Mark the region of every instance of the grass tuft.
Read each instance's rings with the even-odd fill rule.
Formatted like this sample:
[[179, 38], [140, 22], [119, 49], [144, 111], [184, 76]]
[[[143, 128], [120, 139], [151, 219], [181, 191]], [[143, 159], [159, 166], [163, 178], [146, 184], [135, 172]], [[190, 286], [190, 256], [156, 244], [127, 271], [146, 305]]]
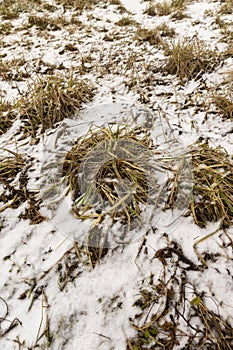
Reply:
[[155, 6], [157, 15], [160, 16], [165, 16], [170, 15], [172, 11], [172, 7], [170, 3], [171, 2], [169, 2], [165, 0], [164, 1], [160, 3], [156, 3]]
[[93, 6], [98, 4], [100, 2], [97, 0], [55, 0], [56, 4], [61, 5], [66, 9], [74, 9], [79, 12], [81, 13], [84, 10], [89, 10], [93, 8]]
[[137, 23], [136, 21], [132, 19], [128, 16], [124, 17], [123, 16], [120, 20], [115, 23], [116, 25], [121, 26], [125, 26], [136, 25]]
[[49, 128], [53, 128], [55, 124], [66, 118], [72, 117], [81, 107], [83, 103], [89, 102], [94, 97], [94, 89], [92, 84], [86, 80], [75, 79], [71, 74], [67, 79], [61, 76], [53, 76], [47, 76], [46, 79], [40, 78], [34, 81], [34, 84], [29, 92], [22, 97], [18, 103], [21, 118], [24, 123], [25, 132], [29, 133], [34, 138], [39, 128], [42, 133]]
[[142, 28], [138, 28], [136, 32], [136, 39], [141, 42], [149, 42], [150, 45], [157, 45], [161, 44], [161, 37], [158, 31], [157, 30]]
[[163, 68], [163, 70], [169, 74], [176, 74], [179, 79], [183, 82], [191, 79], [195, 79], [199, 78], [203, 74], [212, 71], [218, 62], [218, 57], [216, 52], [209, 49], [205, 47], [204, 43], [197, 38], [196, 36], [191, 39], [185, 38], [182, 42], [180, 39], [177, 43], [172, 43], [170, 47], [165, 49], [165, 53], [168, 57], [167, 61]]
[[[27, 166], [25, 158], [21, 154], [10, 151], [11, 156], [5, 156], [0, 159], [0, 182], [3, 186], [3, 191], [0, 196], [0, 202], [4, 203], [0, 208], [0, 212], [4, 211], [5, 209], [10, 208], [14, 209], [18, 207], [25, 202], [27, 202], [27, 206], [24, 212], [20, 214], [19, 218], [29, 220], [31, 224], [38, 224], [46, 219], [42, 216], [39, 211], [40, 205], [40, 201], [36, 197], [38, 193], [30, 191], [27, 188], [28, 179], [27, 174]], [[13, 183], [16, 177], [17, 177], [18, 189]]]
[[222, 219], [223, 226], [227, 227], [231, 224], [233, 217], [233, 175], [232, 168], [233, 164], [225, 150], [221, 148], [217, 148], [215, 149], [211, 148], [205, 143], [192, 152], [193, 175], [194, 179], [193, 198], [191, 205], [192, 214], [197, 225], [201, 227], [205, 227], [207, 223], [212, 221], [216, 222]]
[[144, 12], [144, 14], [146, 14], [150, 16], [156, 16], [157, 14], [157, 8], [155, 4], [153, 3], [149, 3], [149, 4], [146, 8]]
[[28, 19], [28, 23], [29, 27], [36, 26], [38, 29], [43, 30], [47, 30], [45, 29], [51, 30], [55, 30], [53, 31], [59, 30], [63, 27], [68, 25], [70, 24], [65, 18], [61, 16], [54, 18], [47, 15], [40, 16], [36, 15], [29, 15]]
[[[127, 140], [132, 142], [136, 142], [140, 145], [149, 149], [149, 140], [147, 136], [140, 137], [139, 134], [143, 131], [139, 128], [131, 130], [127, 127], [118, 128], [115, 132], [110, 128], [101, 128], [94, 131], [90, 130], [87, 135], [78, 139], [73, 147], [68, 153], [63, 165], [63, 174], [68, 180], [72, 192], [73, 202], [73, 210], [76, 216], [83, 219], [87, 219], [92, 217], [102, 219], [107, 213], [113, 218], [119, 216], [124, 220], [130, 222], [132, 218], [140, 214], [140, 204], [145, 203], [148, 195], [148, 187], [146, 179], [147, 172], [141, 165], [135, 164], [129, 160], [120, 157], [108, 160], [103, 164], [99, 166], [98, 157], [99, 151], [95, 147], [106, 144], [108, 146], [112, 144], [117, 140]], [[81, 165], [85, 160], [85, 163], [92, 161], [92, 167], [100, 166], [94, 179], [95, 191], [98, 195], [98, 200], [101, 204], [102, 201], [108, 202], [112, 209], [98, 213], [98, 205], [96, 207], [92, 202], [93, 190], [88, 188], [85, 195], [81, 194], [77, 178], [78, 180]], [[124, 181], [131, 183], [134, 190], [130, 198], [130, 202], [126, 204], [127, 200], [121, 193], [124, 188]], [[122, 148], [124, 154], [131, 150]], [[107, 148], [105, 153], [110, 154], [111, 150]], [[93, 158], [93, 149], [96, 150]]]
[[232, 0], [229, 0], [227, 1], [220, 7], [219, 14], [224, 15], [232, 15], [233, 9], [233, 7]]
[[21, 13], [24, 13], [30, 11], [36, 6], [38, 6], [42, 4], [41, 0], [34, 0], [30, 1], [24, 0], [16, 0], [18, 1], [12, 0], [2, 0], [0, 4], [0, 17], [1, 15], [3, 19], [9, 20], [13, 19], [18, 18]]

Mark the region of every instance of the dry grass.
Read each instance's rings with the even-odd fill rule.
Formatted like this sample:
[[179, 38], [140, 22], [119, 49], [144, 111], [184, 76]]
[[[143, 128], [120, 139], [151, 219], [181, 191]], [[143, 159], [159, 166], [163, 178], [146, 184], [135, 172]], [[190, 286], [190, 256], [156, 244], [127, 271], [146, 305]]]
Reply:
[[220, 7], [219, 14], [224, 15], [229, 15], [227, 14], [231, 15], [233, 11], [233, 7], [232, 0], [229, 0], [227, 1]]
[[0, 167], [0, 182], [4, 184], [5, 182], [9, 183], [13, 181], [18, 173], [25, 167], [25, 160], [22, 155], [15, 153], [14, 154], [8, 157], [6, 156], [1, 158]]
[[173, 38], [176, 34], [175, 29], [171, 27], [169, 27], [164, 21], [162, 24], [155, 27], [155, 30], [157, 30], [161, 36], [162, 37], [166, 37]]
[[210, 148], [206, 143], [198, 147], [192, 154], [193, 172], [194, 179], [193, 200], [191, 204], [191, 209], [195, 222], [201, 227], [205, 227], [208, 222], [221, 220], [224, 227], [226, 227], [231, 224], [233, 216], [233, 181], [232, 162], [224, 149], [220, 148], [214, 149]]
[[171, 3], [165, 0], [164, 1], [160, 3], [156, 3], [155, 6], [157, 15], [160, 16], [166, 16], [171, 14], [172, 10], [172, 8]]
[[[162, 349], [166, 350], [179, 349], [195, 349], [207, 350], [211, 349], [220, 350], [232, 350], [233, 331], [229, 323], [217, 313], [217, 307], [215, 312], [209, 309], [206, 304], [206, 300], [203, 294], [197, 292], [196, 288], [189, 283], [186, 270], [201, 271], [200, 267], [192, 263], [184, 254], [180, 246], [175, 242], [171, 242], [166, 248], [161, 249], [156, 252], [155, 257], [162, 264], [164, 269], [155, 285], [153, 281], [153, 276], [140, 291], [140, 297], [134, 304], [137, 308], [137, 313], [131, 322], [132, 326], [136, 331], [136, 335], [132, 338], [127, 340], [127, 350], [147, 350]], [[174, 275], [171, 276], [171, 263], [175, 264], [174, 271]], [[189, 296], [192, 289], [193, 298]], [[169, 277], [166, 275], [169, 270]], [[217, 306], [217, 300], [214, 301]]]
[[153, 29], [139, 28], [138, 28], [136, 32], [135, 37], [139, 42], [149, 42], [150, 45], [153, 45], [158, 46], [163, 48], [166, 47], [166, 44], [162, 37], [163, 36], [163, 32], [158, 28], [157, 27]]
[[227, 92], [223, 92], [222, 94], [218, 93], [214, 94], [213, 97], [213, 101], [221, 115], [222, 115], [223, 119], [228, 119], [233, 120], [233, 97], [232, 86], [231, 89], [227, 90]]
[[146, 14], [150, 16], [156, 16], [157, 14], [157, 8], [155, 3], [149, 3], [144, 12], [144, 14]]
[[56, 76], [52, 75], [45, 78], [39, 78], [35, 80], [32, 87], [18, 102], [19, 109], [21, 118], [24, 123], [24, 130], [33, 137], [35, 137], [38, 130], [42, 133], [49, 128], [53, 128], [55, 124], [66, 118], [72, 117], [81, 107], [83, 103], [89, 102], [94, 97], [94, 89], [92, 84], [86, 80], [75, 79], [71, 74], [67, 79], [61, 76]]
[[[131, 130], [126, 127], [122, 127], [114, 131], [110, 128], [101, 128], [94, 131], [90, 130], [88, 134], [77, 140], [73, 148], [68, 153], [63, 166], [63, 175], [67, 177], [73, 196], [73, 210], [76, 216], [83, 219], [87, 219], [91, 217], [101, 220], [107, 213], [113, 218], [119, 216], [124, 220], [130, 222], [132, 218], [140, 214], [140, 203], [145, 203], [148, 195], [148, 185], [146, 179], [147, 171], [139, 164], [135, 164], [129, 160], [122, 158], [115, 158], [106, 162], [99, 166], [98, 157], [100, 151], [96, 148], [105, 144], [109, 147], [115, 145], [116, 140], [127, 140], [133, 142], [137, 142], [141, 146], [149, 149], [149, 139], [144, 134], [143, 138], [139, 136], [142, 131], [140, 128]], [[92, 167], [100, 166], [94, 180], [94, 188], [91, 187], [86, 189], [86, 193], [81, 193], [77, 179], [79, 175], [81, 165], [85, 159], [85, 164], [91, 161]], [[126, 198], [121, 194], [124, 186], [124, 182], [128, 182], [132, 183], [133, 192], [130, 199], [130, 203], [126, 203], [129, 196], [126, 192]], [[111, 208], [106, 211], [99, 210], [98, 206], [103, 201], [108, 202]], [[98, 198], [97, 203], [93, 203], [93, 190], [95, 198], [97, 193]], [[106, 153], [111, 152], [111, 149], [106, 148]], [[124, 150], [125, 154], [131, 150]], [[93, 149], [96, 150], [94, 154]]]
[[55, 0], [56, 4], [61, 5], [66, 9], [71, 8], [77, 10], [78, 12], [82, 12], [83, 10], [87, 10], [92, 9], [94, 5], [98, 5], [100, 1], [96, 0]]
[[0, 98], [0, 135], [6, 132], [12, 125], [12, 124], [16, 118], [16, 114], [14, 110], [14, 106]]
[[53, 31], [59, 30], [63, 27], [64, 27], [70, 24], [64, 17], [60, 16], [56, 17], [56, 18], [46, 15], [40, 16], [42, 15], [29, 15], [28, 19], [28, 23], [29, 27], [35, 26], [40, 30], [55, 30]]
[[3, 80], [10, 81], [14, 80], [15, 81], [20, 81], [24, 79], [29, 77], [29, 75], [26, 71], [21, 69], [25, 64], [26, 63], [25, 59], [21, 58], [20, 59], [4, 60], [5, 61], [0, 60], [0, 78], [1, 76]]
[[0, 23], [0, 33], [6, 35], [10, 34], [11, 33], [13, 29], [13, 25], [9, 22], [4, 22], [6, 23]]
[[[19, 207], [22, 203], [27, 202], [27, 206], [24, 212], [18, 218], [29, 220], [31, 224], [37, 224], [41, 222], [46, 219], [39, 212], [40, 205], [40, 201], [36, 197], [38, 193], [27, 190], [27, 186], [28, 178], [26, 173], [27, 171], [27, 166], [25, 158], [20, 154], [10, 151], [11, 156], [5, 156], [0, 158], [0, 183], [2, 183], [4, 191], [0, 194], [0, 202], [3, 202], [3, 206], [0, 207], [0, 212], [4, 211], [5, 209], [10, 208], [14, 209]], [[12, 184], [16, 177], [18, 177], [18, 188]]]
[[179, 0], [175, 0], [169, 1], [164, 0], [163, 2], [159, 3], [154, 2], [154, 1], [149, 3], [144, 12], [144, 14], [146, 14], [150, 16], [157, 16], [155, 15], [162, 16], [167, 16], [173, 13], [172, 18], [179, 19], [181, 19], [185, 17], [184, 11], [186, 8], [186, 1]]
[[[224, 53], [224, 57], [227, 58], [229, 57], [230, 59], [233, 55], [233, 43], [232, 45], [231, 40], [230, 41], [228, 37], [227, 42], [230, 42], [230, 45], [229, 43], [228, 47]], [[231, 32], [231, 35], [233, 39], [233, 32]]]
[[216, 52], [206, 48], [205, 44], [196, 37], [194, 37], [191, 39], [186, 38], [182, 41], [172, 43], [170, 47], [166, 49], [164, 53], [168, 56], [167, 61], [162, 69], [169, 74], [175, 74], [180, 80], [183, 83], [191, 79], [195, 79], [199, 78], [203, 74], [212, 71], [218, 62], [218, 57]]
[[123, 16], [120, 20], [115, 23], [116, 25], [121, 26], [129, 26], [136, 25], [137, 23], [136, 21], [132, 19], [128, 16], [124, 17]]
[[2, 61], [0, 58], [0, 77], [4, 80], [8, 80], [9, 72], [11, 68], [11, 67], [8, 61]]
[[18, 1], [12, 0], [2, 0], [0, 4], [0, 17], [1, 15], [3, 19], [13, 19], [18, 18], [21, 13], [29, 12], [33, 8], [35, 8], [35, 6], [39, 6], [42, 4], [41, 0], [34, 0], [30, 1], [24, 0], [16, 0]]

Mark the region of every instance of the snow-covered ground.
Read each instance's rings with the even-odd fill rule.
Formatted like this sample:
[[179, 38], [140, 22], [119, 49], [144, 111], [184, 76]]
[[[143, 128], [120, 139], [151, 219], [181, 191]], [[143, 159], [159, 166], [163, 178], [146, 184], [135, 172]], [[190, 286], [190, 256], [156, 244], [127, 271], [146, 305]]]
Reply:
[[[201, 349], [220, 349], [215, 341], [198, 344], [208, 327], [200, 316], [202, 310], [204, 315], [214, 313], [228, 328], [233, 327], [233, 284], [232, 280], [233, 238], [232, 226], [224, 230], [220, 228], [220, 222], [210, 223], [204, 228], [197, 226], [191, 214], [187, 215], [189, 207], [189, 194], [192, 190], [191, 163], [188, 158], [185, 169], [186, 179], [189, 184], [187, 198], [183, 198], [180, 208], [163, 211], [160, 206], [148, 205], [142, 213], [142, 218], [128, 244], [113, 244], [105, 256], [92, 268], [85, 246], [85, 239], [93, 223], [92, 219], [81, 221], [70, 214], [71, 199], [60, 192], [59, 205], [51, 211], [48, 203], [42, 202], [39, 212], [47, 218], [38, 225], [20, 217], [28, 205], [26, 201], [14, 209], [9, 207], [3, 210], [5, 203], [0, 202], [0, 350], [29, 349], [80, 350]], [[223, 1], [188, 1], [186, 12], [187, 16], [180, 20], [172, 19], [170, 15], [160, 16], [150, 16], [144, 12], [151, 2], [135, 0], [122, 0], [126, 13], [113, 1], [101, 3], [78, 14], [71, 9], [64, 11], [61, 5], [56, 5], [52, 13], [47, 9], [42, 10], [51, 17], [64, 16], [68, 21], [74, 16], [76, 24], [63, 25], [57, 30], [46, 29], [42, 31], [33, 26], [26, 26], [29, 14], [41, 14], [35, 6], [15, 19], [1, 19], [0, 45], [0, 73], [2, 64], [11, 61], [9, 80], [0, 74], [0, 96], [12, 102], [18, 98], [38, 76], [45, 76], [49, 73], [66, 75], [71, 69], [74, 75], [92, 82], [96, 90], [94, 99], [70, 120], [64, 120], [52, 130], [48, 130], [33, 144], [29, 137], [23, 139], [19, 131], [21, 122], [18, 118], [8, 131], [0, 136], [1, 158], [11, 151], [22, 153], [30, 166], [28, 174], [28, 190], [38, 190], [44, 200], [44, 187], [47, 180], [59, 173], [58, 167], [50, 168], [49, 164], [57, 155], [62, 161], [76, 139], [86, 133], [91, 126], [102, 126], [108, 123], [125, 124], [147, 128], [160, 151], [172, 155], [186, 156], [193, 145], [200, 140], [208, 139], [210, 147], [223, 147], [232, 158], [233, 152], [232, 120], [222, 118], [211, 100], [212, 92], [224, 86], [228, 71], [232, 70], [233, 57], [222, 55], [214, 69], [195, 79], [182, 84], [176, 76], [161, 73], [158, 68], [166, 59], [163, 49], [146, 41], [140, 41], [135, 38], [137, 26], [150, 29], [164, 23], [175, 29], [175, 40], [197, 36], [204, 41], [206, 46], [221, 53], [227, 50], [229, 44], [222, 30], [216, 22], [216, 18]], [[178, 327], [177, 339], [172, 348], [165, 340], [172, 323]], [[221, 19], [230, 32], [233, 21], [232, 14], [221, 14]], [[121, 27], [116, 23], [123, 17], [131, 18], [136, 23]], [[151, 330], [154, 324], [158, 329], [158, 342], [153, 343], [155, 335]], [[8, 34], [1, 28], [9, 22], [12, 26]], [[140, 333], [144, 340], [144, 345], [135, 344]], [[18, 174], [11, 184], [17, 188], [19, 181]], [[24, 60], [22, 65], [16, 70], [18, 59]], [[16, 78], [19, 71], [26, 73], [20, 79]], [[213, 340], [220, 335], [214, 329]], [[110, 230], [107, 220], [103, 229]], [[177, 309], [182, 316], [178, 319]], [[4, 189], [0, 183], [2, 194]]]

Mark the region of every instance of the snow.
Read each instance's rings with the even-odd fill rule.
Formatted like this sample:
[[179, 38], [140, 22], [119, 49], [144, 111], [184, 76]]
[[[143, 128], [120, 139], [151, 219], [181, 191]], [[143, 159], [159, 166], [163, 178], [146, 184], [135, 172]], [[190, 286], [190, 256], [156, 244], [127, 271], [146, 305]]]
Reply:
[[[233, 151], [232, 120], [224, 120], [214, 112], [212, 106], [207, 110], [202, 110], [203, 101], [210, 99], [208, 89], [223, 81], [225, 72], [232, 68], [232, 58], [225, 59], [214, 72], [205, 75], [204, 80], [192, 81], [182, 86], [174, 76], [164, 76], [160, 85], [153, 81], [149, 93], [143, 80], [149, 72], [148, 65], [164, 60], [163, 51], [146, 43], [138, 44], [135, 39], [135, 29], [118, 28], [115, 24], [122, 16], [114, 4], [105, 9], [99, 6], [78, 16], [89, 28], [77, 28], [69, 32], [66, 27], [58, 31], [49, 31], [40, 36], [35, 29], [23, 31], [18, 30], [27, 20], [26, 13], [12, 23], [16, 28], [15, 33], [2, 37], [5, 43], [1, 55], [7, 54], [4, 60], [24, 57], [30, 76], [29, 80], [9, 82], [0, 79], [0, 93], [11, 103], [19, 98], [19, 92], [27, 90], [30, 79], [39, 74], [44, 75], [48, 67], [53, 66], [53, 71], [61, 73], [64, 68], [71, 68], [77, 75], [82, 57], [91, 56], [91, 62], [86, 64], [87, 72], [81, 77], [91, 80], [97, 88], [97, 93], [93, 101], [83, 107], [79, 114], [62, 122], [52, 130], [47, 130], [36, 144], [30, 145], [28, 138], [22, 140], [17, 132], [21, 124], [20, 120], [16, 120], [10, 129], [0, 137], [1, 156], [8, 154], [7, 150], [18, 151], [30, 159], [28, 190], [38, 190], [43, 201], [39, 212], [48, 219], [34, 226], [19, 217], [26, 207], [26, 202], [15, 209], [8, 208], [1, 212], [0, 225], [0, 350], [15, 350], [20, 348], [19, 341], [25, 349], [35, 349], [38, 342], [39, 349], [64, 350], [126, 350], [126, 339], [135, 336], [136, 331], [131, 324], [141, 309], [134, 303], [140, 298], [142, 290], [151, 287], [149, 281], [152, 274], [154, 286], [162, 279], [164, 265], [155, 253], [172, 246], [175, 241], [184, 254], [197, 268], [186, 271], [188, 301], [195, 295], [192, 285], [205, 294], [207, 306], [218, 313], [233, 326], [232, 259], [232, 227], [225, 231], [219, 228], [220, 223], [209, 223], [206, 228], [198, 228], [191, 215], [186, 216], [192, 184], [189, 157], [185, 169], [188, 186], [185, 198], [181, 200], [179, 209], [162, 211], [161, 207], [148, 204], [142, 216], [141, 226], [131, 233], [130, 244], [115, 244], [92, 270], [84, 250], [79, 261], [73, 247], [75, 239], [80, 246], [85, 243], [93, 220], [80, 221], [71, 214], [71, 197], [65, 194], [66, 188], [62, 186], [55, 198], [46, 200], [46, 190], [52, 177], [60, 173], [62, 161], [75, 140], [80, 136], [85, 135], [90, 128], [116, 123], [134, 126], [142, 125], [149, 130], [159, 150], [168, 155], [182, 158], [188, 154], [190, 148], [200, 137], [209, 138], [210, 145], [224, 147], [232, 157]], [[221, 33], [214, 22], [215, 17], [205, 13], [210, 10], [215, 14], [220, 5], [219, 1], [196, 1], [187, 7], [188, 18], [170, 23], [168, 17], [149, 17], [143, 13], [147, 3], [139, 0], [122, 0], [122, 4], [130, 11], [129, 15], [144, 27], [152, 28], [164, 21], [176, 29], [177, 38], [199, 36], [213, 49], [224, 50], [227, 44], [221, 42]], [[73, 259], [77, 265], [75, 278], [67, 283], [62, 291], [58, 264], [69, 264], [69, 259]], [[182, 261], [176, 266], [179, 256], [175, 254], [170, 257], [167, 275], [167, 284], [174, 273], [179, 279], [186, 262]], [[208, 260], [206, 269], [201, 269], [201, 263], [194, 249], [195, 243], [213, 233], [211, 237], [196, 245], [200, 254], [216, 254], [216, 261]], [[53, 336], [52, 344], [47, 346], [45, 337], [38, 339], [47, 326], [47, 316], [49, 320], [50, 331]], [[77, 52], [59, 53], [65, 44], [72, 42], [77, 48]], [[110, 43], [104, 39], [103, 28], [111, 35], [116, 32], [120, 38]], [[2, 334], [16, 317], [22, 322], [1, 338]], [[119, 234], [119, 226], [111, 228], [107, 219], [103, 225], [102, 230]], [[129, 91], [126, 85], [134, 77], [137, 81], [136, 86]], [[136, 325], [141, 326], [150, 320], [145, 313]], [[42, 290], [29, 310], [35, 291]], [[159, 183], [165, 182], [167, 174], [160, 172]], [[27, 298], [21, 299], [22, 292], [32, 289]], [[162, 305], [155, 304], [150, 315], [157, 312]], [[2, 320], [6, 312], [5, 300], [8, 306], [8, 316]], [[62, 10], [58, 9], [54, 15], [62, 15]], [[148, 102], [142, 102], [142, 96], [148, 97]], [[36, 286], [32, 288], [34, 279], [38, 280]], [[193, 103], [184, 108], [187, 100]], [[129, 62], [135, 56], [134, 66]], [[232, 15], [227, 19], [232, 22]], [[182, 344], [175, 349], [182, 349]], [[146, 243], [141, 247], [144, 238]]]

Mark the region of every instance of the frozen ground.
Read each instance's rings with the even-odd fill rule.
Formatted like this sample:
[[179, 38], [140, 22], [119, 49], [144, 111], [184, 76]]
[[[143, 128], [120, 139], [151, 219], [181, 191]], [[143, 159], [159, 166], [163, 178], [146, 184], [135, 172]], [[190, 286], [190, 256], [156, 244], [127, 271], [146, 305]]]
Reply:
[[[227, 347], [216, 340], [220, 335], [214, 326], [214, 321], [229, 332], [223, 335], [232, 339], [233, 313], [233, 285], [232, 281], [233, 235], [232, 226], [224, 230], [220, 228], [220, 222], [210, 223], [204, 228], [197, 226], [192, 215], [188, 215], [189, 197], [184, 198], [180, 209], [162, 211], [160, 207], [147, 206], [142, 214], [142, 220], [129, 244], [114, 244], [104, 257], [92, 268], [85, 246], [85, 239], [92, 224], [92, 220], [82, 221], [75, 218], [70, 214], [70, 197], [61, 197], [59, 206], [51, 212], [45, 200], [41, 205], [40, 212], [47, 219], [35, 225], [20, 217], [29, 203], [25, 202], [13, 209], [0, 202], [0, 350], [29, 349], [75, 350], [206, 349], [233, 349], [233, 343]], [[233, 57], [229, 55], [221, 56], [215, 68], [196, 79], [181, 83], [175, 75], [163, 74], [157, 69], [166, 59], [162, 47], [135, 39], [137, 26], [150, 29], [165, 22], [176, 31], [175, 40], [197, 36], [210, 48], [221, 53], [227, 50], [232, 34], [233, 13], [219, 15], [226, 25], [223, 30], [215, 20], [224, 1], [191, 1], [187, 3], [186, 17], [176, 20], [169, 15], [159, 16], [150, 16], [144, 12], [151, 2], [135, 0], [121, 0], [125, 10], [113, 1], [100, 3], [80, 14], [71, 9], [63, 10], [62, 6], [49, 1], [54, 8], [51, 13], [48, 8], [39, 13], [36, 5], [12, 19], [1, 19], [0, 46], [0, 91], [2, 98], [12, 101], [17, 100], [36, 77], [52, 73], [67, 74], [71, 69], [74, 75], [91, 81], [95, 87], [95, 97], [71, 120], [65, 120], [52, 130], [48, 130], [34, 144], [29, 137], [23, 139], [19, 131], [21, 122], [18, 118], [8, 131], [0, 136], [1, 157], [9, 154], [9, 150], [23, 154], [30, 165], [28, 190], [38, 190], [43, 195], [44, 183], [60, 169], [45, 167], [57, 154], [62, 160], [76, 138], [86, 133], [91, 125], [101, 126], [107, 123], [127, 123], [133, 127], [141, 125], [150, 129], [150, 134], [162, 151], [186, 155], [191, 147], [198, 141], [208, 139], [210, 147], [224, 147], [232, 158], [233, 152], [232, 120], [222, 118], [211, 99], [214, 89], [224, 89], [227, 72], [232, 70]], [[27, 24], [29, 14], [44, 14], [52, 17], [63, 16], [68, 20], [75, 17], [76, 23], [63, 25], [56, 31], [48, 27], [43, 30]], [[120, 27], [117, 23], [123, 16], [136, 21]], [[206, 341], [204, 334], [211, 329], [208, 317], [213, 321], [213, 333]], [[12, 62], [5, 75], [1, 70], [1, 63]], [[17, 188], [20, 179], [18, 174], [12, 183]], [[175, 340], [168, 342], [172, 337], [171, 329], [175, 329]], [[168, 134], [172, 139], [172, 144], [165, 138]], [[141, 336], [144, 342], [137, 342]], [[186, 170], [192, 165], [188, 162]], [[6, 32], [7, 25], [12, 27]], [[2, 183], [0, 190], [5, 191]]]

